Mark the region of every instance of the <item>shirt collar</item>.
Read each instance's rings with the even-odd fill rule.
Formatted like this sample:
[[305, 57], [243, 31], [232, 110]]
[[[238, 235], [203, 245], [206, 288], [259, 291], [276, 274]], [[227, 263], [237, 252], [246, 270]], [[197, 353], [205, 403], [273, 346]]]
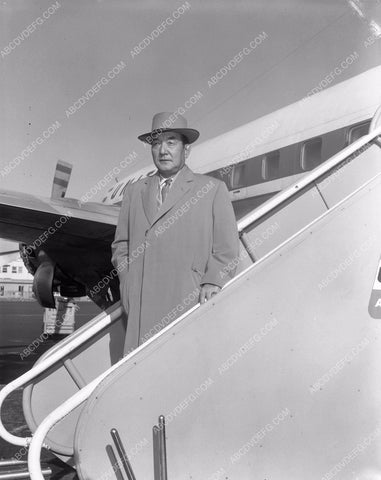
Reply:
[[162, 177], [158, 171], [159, 184], [161, 188], [164, 185], [165, 181], [169, 179], [170, 178], [172, 179], [171, 185], [172, 185], [177, 177], [181, 170], [181, 168], [176, 174], [170, 177], [166, 177]]

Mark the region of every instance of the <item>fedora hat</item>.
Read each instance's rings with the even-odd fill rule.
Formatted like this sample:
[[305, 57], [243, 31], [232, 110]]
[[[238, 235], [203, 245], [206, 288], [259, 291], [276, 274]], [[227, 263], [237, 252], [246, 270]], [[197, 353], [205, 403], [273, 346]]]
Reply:
[[150, 132], [138, 136], [138, 139], [142, 141], [150, 144], [162, 133], [171, 131], [179, 133], [185, 136], [189, 144], [195, 142], [199, 136], [199, 131], [187, 127], [187, 122], [186, 118], [176, 112], [161, 112], [154, 115], [152, 122], [152, 128]]

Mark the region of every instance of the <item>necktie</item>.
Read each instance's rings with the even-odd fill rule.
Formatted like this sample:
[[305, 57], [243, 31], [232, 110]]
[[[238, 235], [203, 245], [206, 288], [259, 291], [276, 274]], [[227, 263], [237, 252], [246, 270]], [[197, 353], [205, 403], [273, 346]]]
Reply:
[[173, 179], [171, 178], [167, 178], [161, 188], [161, 205], [163, 204], [165, 200], [170, 189], [171, 184]]

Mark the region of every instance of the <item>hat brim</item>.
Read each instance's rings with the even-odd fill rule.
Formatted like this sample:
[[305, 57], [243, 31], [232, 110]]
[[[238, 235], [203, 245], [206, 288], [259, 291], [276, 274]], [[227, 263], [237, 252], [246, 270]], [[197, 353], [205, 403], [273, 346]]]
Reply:
[[138, 139], [146, 143], [151, 144], [156, 137], [162, 133], [167, 132], [174, 132], [179, 133], [183, 135], [187, 138], [189, 144], [195, 142], [198, 138], [200, 134], [197, 130], [188, 128], [169, 128], [167, 129], [158, 129], [138, 136]]

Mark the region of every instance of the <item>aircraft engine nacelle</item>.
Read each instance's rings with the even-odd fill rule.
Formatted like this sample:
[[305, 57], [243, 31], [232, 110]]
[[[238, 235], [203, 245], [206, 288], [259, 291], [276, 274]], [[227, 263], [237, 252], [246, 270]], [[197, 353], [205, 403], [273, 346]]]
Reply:
[[46, 308], [56, 308], [54, 293], [59, 291], [63, 297], [80, 297], [86, 295], [86, 287], [69, 278], [47, 254], [44, 250], [37, 251], [33, 248], [32, 252], [29, 246], [27, 249], [25, 244], [20, 244], [20, 253], [24, 264], [30, 273], [34, 275], [33, 284], [33, 291], [39, 304]]

